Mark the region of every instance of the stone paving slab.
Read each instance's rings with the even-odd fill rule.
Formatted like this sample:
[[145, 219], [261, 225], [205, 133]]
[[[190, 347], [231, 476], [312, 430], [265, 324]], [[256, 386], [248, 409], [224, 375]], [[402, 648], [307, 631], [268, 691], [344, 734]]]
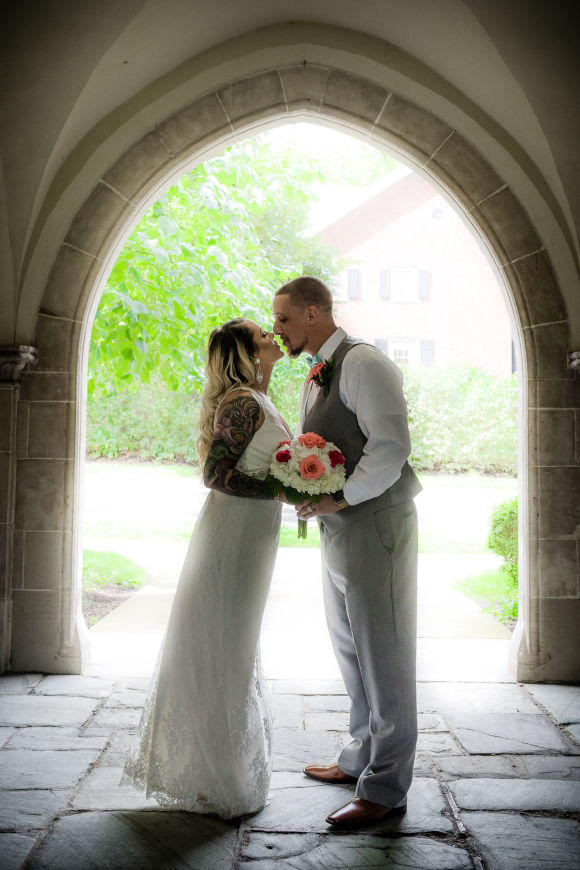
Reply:
[[469, 856], [464, 850], [423, 837], [402, 837], [394, 839], [365, 834], [333, 834], [324, 836], [313, 834], [289, 834], [285, 833], [269, 834], [253, 831], [242, 847], [240, 868], [254, 864], [262, 870], [282, 870], [286, 868], [293, 870], [357, 870], [364, 868], [376, 868], [398, 870], [471, 870], [472, 866]]
[[580, 834], [577, 821], [571, 820], [514, 814], [486, 812], [463, 812], [461, 816], [463, 822], [476, 841], [487, 864], [487, 870], [580, 870]]
[[64, 790], [49, 790], [27, 789], [26, 790], [0, 791], [0, 830], [7, 831], [23, 831], [41, 828], [67, 805], [72, 792]]
[[564, 813], [580, 812], [580, 781], [559, 781], [543, 779], [535, 780], [516, 779], [508, 782], [504, 779], [474, 779], [450, 782], [449, 786], [460, 809], [477, 810], [501, 810], [542, 811]]
[[37, 684], [41, 681], [43, 674], [3, 674], [0, 680], [0, 695], [7, 694], [27, 694]]
[[580, 757], [542, 756], [518, 756], [517, 760], [522, 766], [529, 778], [543, 778], [559, 780], [580, 780]]
[[116, 707], [104, 708], [98, 711], [89, 724], [90, 729], [109, 728], [118, 728], [135, 729], [138, 727], [142, 711], [136, 708]]
[[325, 680], [321, 679], [311, 680], [302, 680], [282, 679], [280, 680], [273, 680], [271, 686], [273, 693], [288, 694], [295, 694], [307, 696], [316, 695], [347, 695], [344, 683], [340, 680]]
[[112, 681], [97, 677], [69, 675], [50, 675], [44, 677], [34, 690], [35, 694], [68, 696], [67, 695], [97, 698], [107, 697], [111, 691], [113, 685]]
[[454, 756], [437, 757], [434, 762], [445, 780], [454, 779], [458, 777], [470, 778], [474, 777], [495, 778], [512, 778], [526, 775], [526, 771], [521, 768], [519, 762], [519, 756], [472, 756], [456, 755]]
[[281, 727], [302, 728], [304, 723], [304, 716], [302, 698], [297, 695], [271, 695], [271, 705], [274, 718], [274, 723], [275, 727]]
[[575, 724], [569, 724], [565, 726], [566, 730], [576, 742], [580, 745], [580, 724], [573, 723]]
[[147, 692], [151, 684], [151, 677], [123, 677], [115, 684], [117, 689], [120, 691], [129, 690], [134, 690]]
[[[251, 817], [246, 823], [247, 828], [272, 831], [328, 832], [331, 828], [326, 821], [326, 815], [348, 802], [354, 794], [354, 786], [333, 786], [315, 782], [303, 776], [294, 784], [291, 773], [287, 773], [283, 784], [273, 789], [270, 803], [260, 812]], [[438, 783], [433, 778], [413, 780], [408, 799], [408, 810], [405, 816], [382, 823], [375, 829], [395, 833], [449, 833], [453, 827], [451, 821], [442, 814], [446, 811], [446, 805]]]
[[432, 733], [420, 732], [418, 736], [417, 746], [417, 750], [426, 754], [435, 755], [442, 755], [461, 754], [462, 750], [458, 746], [449, 733]]
[[88, 720], [100, 702], [96, 699], [81, 697], [54, 697], [34, 695], [5, 695], [0, 698], [0, 725], [31, 726], [61, 726], [81, 725]]
[[7, 742], [16, 732], [16, 728], [14, 727], [4, 726], [0, 728], [0, 748], [2, 748]]
[[129, 751], [136, 739], [136, 736], [134, 732], [120, 730], [114, 733], [113, 736], [109, 739], [107, 748], [103, 754], [99, 757], [97, 767], [123, 767]]
[[418, 713], [417, 719], [418, 723], [418, 731], [426, 731], [445, 732], [449, 730], [447, 725], [442, 716], [432, 713]]
[[566, 754], [572, 754], [578, 751], [546, 717], [536, 715], [500, 713], [496, 714], [448, 713], [446, 718], [455, 736], [463, 748], [470, 754], [506, 754], [519, 753], [532, 754], [537, 753], [544, 754], [548, 751]]
[[488, 713], [524, 713], [532, 715], [541, 715], [541, 711], [535, 703], [526, 689], [516, 684], [456, 683], [431, 683], [417, 683], [418, 710], [422, 712], [445, 713], [459, 712]]
[[110, 767], [105, 766], [93, 769], [82, 783], [72, 803], [72, 808], [78, 810], [110, 810], [119, 811], [160, 809], [159, 803], [152, 798], [147, 798], [144, 792], [139, 791], [128, 785], [120, 785], [123, 768], [122, 766]]
[[107, 742], [107, 737], [103, 735], [97, 736], [82, 736], [77, 728], [44, 726], [40, 727], [31, 726], [17, 729], [8, 744], [9, 749], [62, 750], [86, 750], [95, 749], [103, 751]]
[[0, 789], [70, 789], [80, 780], [90, 765], [96, 761], [99, 753], [95, 750], [65, 752], [48, 750], [44, 751], [18, 749], [16, 750], [3, 750], [0, 768]]
[[309, 730], [331, 730], [348, 732], [350, 717], [350, 713], [341, 712], [307, 711], [304, 715], [304, 720], [305, 728]]
[[433, 777], [437, 771], [434, 767], [434, 756], [432, 755], [420, 753], [416, 753], [414, 763], [414, 776], [419, 777]]
[[17, 833], [2, 833], [0, 836], [0, 867], [4, 870], [20, 870], [23, 863], [36, 841], [36, 837]]
[[131, 708], [143, 708], [147, 696], [146, 692], [133, 689], [124, 689], [126, 690], [113, 691], [109, 696], [104, 706], [106, 708], [126, 707]]
[[349, 712], [351, 703], [348, 695], [320, 695], [304, 696], [304, 707], [305, 711], [340, 712]]
[[273, 765], [275, 770], [291, 770], [302, 771], [305, 765], [309, 763], [330, 763], [336, 759], [340, 750], [340, 744], [335, 732], [325, 731], [306, 731], [281, 727], [275, 730], [273, 744]]
[[575, 686], [544, 684], [529, 684], [525, 687], [539, 703], [549, 711], [558, 724], [580, 723], [580, 687]]
[[[305, 707], [304, 720], [307, 728], [320, 728], [324, 730], [337, 730], [348, 731], [350, 714], [350, 702], [341, 696], [332, 696], [328, 699], [317, 696], [313, 698], [305, 698]], [[434, 713], [418, 713], [418, 731], [428, 731], [445, 732], [449, 730], [448, 726], [442, 716]], [[333, 704], [333, 700], [339, 700], [338, 704]], [[316, 700], [315, 705], [309, 702]], [[336, 705], [340, 709], [333, 709]], [[323, 706], [326, 700], [327, 706]]]
[[170, 870], [230, 870], [236, 846], [236, 826], [213, 818], [185, 813], [162, 812], [88, 813], [65, 816], [58, 819], [49, 835], [29, 861], [27, 870], [105, 870], [144, 870], [150, 868]]

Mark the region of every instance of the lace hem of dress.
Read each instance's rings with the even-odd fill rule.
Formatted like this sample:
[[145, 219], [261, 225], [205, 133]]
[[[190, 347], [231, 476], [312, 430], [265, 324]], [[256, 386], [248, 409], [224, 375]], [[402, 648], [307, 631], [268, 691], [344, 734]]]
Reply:
[[[272, 766], [272, 716], [270, 710], [268, 687], [265, 683], [258, 651], [254, 664], [254, 672], [244, 704], [230, 708], [227, 720], [227, 742], [237, 747], [237, 757], [223, 760], [223, 746], [219, 740], [213, 746], [208, 742], [198, 758], [189, 743], [184, 725], [189, 715], [179, 695], [170, 707], [162, 711], [157, 721], [158, 730], [166, 737], [157, 745], [153, 735], [155, 714], [155, 689], [147, 698], [139, 726], [137, 740], [128, 756], [120, 782], [145, 792], [148, 798], [153, 797], [163, 808], [188, 811], [199, 814], [214, 814], [226, 820], [257, 812], [267, 805]], [[205, 761], [215, 753], [209, 774]], [[226, 722], [216, 722], [216, 731]], [[221, 759], [227, 766], [219, 770]], [[157, 668], [154, 683], [160, 678]], [[240, 781], [245, 784], [240, 794]]]
[[123, 774], [120, 781], [120, 786], [128, 786], [145, 792], [147, 799], [152, 798], [163, 808], [194, 813], [204, 815], [215, 815], [223, 819], [232, 819], [251, 814], [257, 813], [270, 803], [270, 795], [254, 803], [250, 801], [230, 805], [226, 808], [222, 803], [213, 802], [203, 794], [195, 794], [182, 799], [168, 794], [164, 791], [156, 788], [151, 789], [148, 785], [146, 777], [140, 776], [136, 771], [126, 770]]

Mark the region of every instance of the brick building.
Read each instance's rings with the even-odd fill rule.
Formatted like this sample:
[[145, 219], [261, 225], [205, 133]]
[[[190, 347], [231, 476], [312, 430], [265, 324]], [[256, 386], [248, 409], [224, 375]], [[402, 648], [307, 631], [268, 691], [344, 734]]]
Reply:
[[349, 333], [375, 344], [395, 361], [424, 366], [463, 363], [500, 375], [509, 375], [515, 366], [511, 326], [502, 292], [492, 268], [470, 230], [447, 201], [421, 176], [402, 166], [387, 175], [384, 182], [365, 199], [318, 232], [319, 238], [337, 248], [351, 263], [342, 276], [337, 319]]

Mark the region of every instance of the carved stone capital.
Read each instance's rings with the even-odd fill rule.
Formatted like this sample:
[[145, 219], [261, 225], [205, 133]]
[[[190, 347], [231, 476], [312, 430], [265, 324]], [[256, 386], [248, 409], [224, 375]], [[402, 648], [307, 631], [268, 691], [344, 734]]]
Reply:
[[37, 348], [30, 346], [4, 346], [0, 345], [0, 383], [18, 383], [21, 379], [22, 374], [26, 369], [34, 366], [37, 361]]
[[568, 354], [567, 358], [567, 362], [568, 368], [575, 372], [580, 373], [580, 351], [576, 351]]

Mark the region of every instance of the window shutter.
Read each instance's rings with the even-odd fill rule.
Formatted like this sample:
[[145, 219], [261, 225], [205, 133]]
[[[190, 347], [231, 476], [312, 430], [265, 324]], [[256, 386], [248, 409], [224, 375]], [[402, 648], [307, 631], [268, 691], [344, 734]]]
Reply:
[[379, 295], [381, 299], [391, 299], [391, 270], [385, 269], [380, 269], [379, 282]]
[[433, 365], [434, 359], [434, 341], [431, 339], [422, 339], [420, 343], [420, 358], [422, 366], [429, 367]]
[[430, 272], [427, 270], [418, 270], [418, 299], [429, 299], [430, 293]]
[[388, 356], [388, 339], [382, 338], [376, 338], [374, 343], [377, 348], [386, 356]]
[[349, 269], [348, 272], [348, 299], [358, 299], [360, 295], [360, 274], [359, 270]]

